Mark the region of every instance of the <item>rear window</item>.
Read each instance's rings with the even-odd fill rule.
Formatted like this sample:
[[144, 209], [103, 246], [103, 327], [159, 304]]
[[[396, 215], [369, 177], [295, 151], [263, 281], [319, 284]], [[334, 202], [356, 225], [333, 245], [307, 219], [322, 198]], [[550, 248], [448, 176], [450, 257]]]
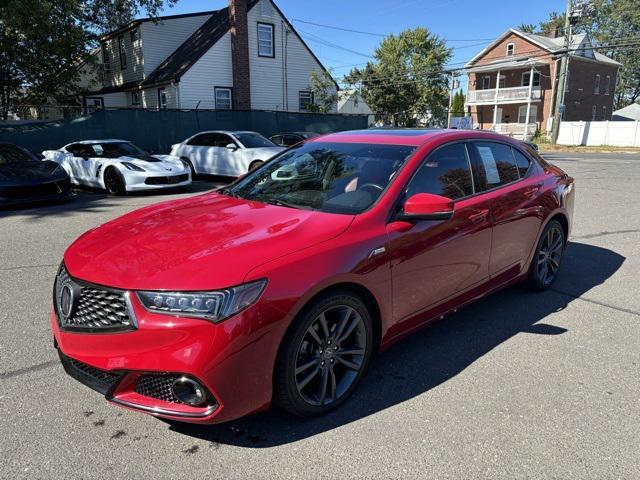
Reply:
[[510, 146], [504, 144], [491, 142], [471, 142], [472, 147], [475, 152], [474, 169], [475, 179], [475, 188], [476, 192], [480, 192], [488, 190], [519, 180], [518, 168]]

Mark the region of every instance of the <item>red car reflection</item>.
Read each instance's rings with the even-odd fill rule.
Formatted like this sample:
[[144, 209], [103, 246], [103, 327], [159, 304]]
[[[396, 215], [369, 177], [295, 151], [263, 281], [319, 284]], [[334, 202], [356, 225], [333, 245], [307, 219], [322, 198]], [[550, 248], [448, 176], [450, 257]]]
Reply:
[[487, 132], [451, 130], [370, 130], [329, 134], [290, 148], [221, 191], [154, 205], [132, 212], [82, 235], [66, 252], [55, 281], [51, 322], [62, 365], [69, 374], [121, 406], [175, 420], [204, 423], [224, 422], [276, 404], [297, 415], [318, 415], [338, 406], [353, 392], [374, 354], [422, 326], [507, 285], [522, 281], [539, 291], [548, 288], [556, 278], [570, 230], [574, 200], [573, 179], [518, 141]]

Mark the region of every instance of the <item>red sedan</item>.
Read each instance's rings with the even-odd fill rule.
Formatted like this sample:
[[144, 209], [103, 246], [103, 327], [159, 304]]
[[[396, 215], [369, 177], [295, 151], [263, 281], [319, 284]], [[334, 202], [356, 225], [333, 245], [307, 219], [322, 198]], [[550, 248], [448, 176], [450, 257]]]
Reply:
[[83, 234], [66, 252], [55, 281], [51, 323], [62, 364], [68, 373], [121, 406], [175, 420], [202, 423], [224, 422], [277, 404], [296, 415], [321, 414], [338, 406], [354, 391], [374, 354], [419, 328], [507, 285], [523, 281], [536, 290], [545, 290], [555, 281], [570, 230], [574, 200], [573, 179], [519, 142], [488, 132], [451, 130], [370, 130], [329, 134], [292, 147], [221, 191], [144, 207]]

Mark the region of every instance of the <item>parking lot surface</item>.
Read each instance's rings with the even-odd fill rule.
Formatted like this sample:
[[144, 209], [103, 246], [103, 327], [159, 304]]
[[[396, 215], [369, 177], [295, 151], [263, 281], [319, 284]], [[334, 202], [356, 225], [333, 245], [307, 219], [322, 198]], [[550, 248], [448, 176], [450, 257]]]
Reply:
[[65, 248], [81, 233], [119, 215], [151, 203], [206, 191], [216, 185], [207, 181], [196, 182], [189, 193], [111, 197], [95, 192], [80, 192], [72, 202], [0, 212], [0, 464], [1, 478], [238, 478], [479, 478], [640, 479], [640, 174], [640, 154], [559, 154], [546, 156], [576, 178], [577, 189], [574, 228], [558, 280], [550, 292], [530, 293], [515, 286], [485, 299], [420, 332], [377, 357], [354, 396], [338, 410], [324, 417], [300, 420], [275, 409], [227, 424], [206, 427], [178, 426], [107, 404], [104, 398], [66, 375], [57, 359], [48, 322], [53, 278]]

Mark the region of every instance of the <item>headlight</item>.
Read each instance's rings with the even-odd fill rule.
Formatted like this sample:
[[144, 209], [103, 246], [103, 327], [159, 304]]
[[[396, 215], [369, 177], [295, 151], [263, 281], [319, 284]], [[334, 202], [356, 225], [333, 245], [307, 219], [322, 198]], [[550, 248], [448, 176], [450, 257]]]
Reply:
[[257, 301], [267, 283], [266, 278], [227, 289], [216, 291], [188, 292], [166, 292], [140, 291], [136, 293], [143, 306], [150, 312], [179, 316], [202, 318], [217, 323], [239, 312]]
[[122, 162], [120, 163], [128, 169], [128, 170], [144, 172], [145, 171], [143, 168], [129, 162]]

